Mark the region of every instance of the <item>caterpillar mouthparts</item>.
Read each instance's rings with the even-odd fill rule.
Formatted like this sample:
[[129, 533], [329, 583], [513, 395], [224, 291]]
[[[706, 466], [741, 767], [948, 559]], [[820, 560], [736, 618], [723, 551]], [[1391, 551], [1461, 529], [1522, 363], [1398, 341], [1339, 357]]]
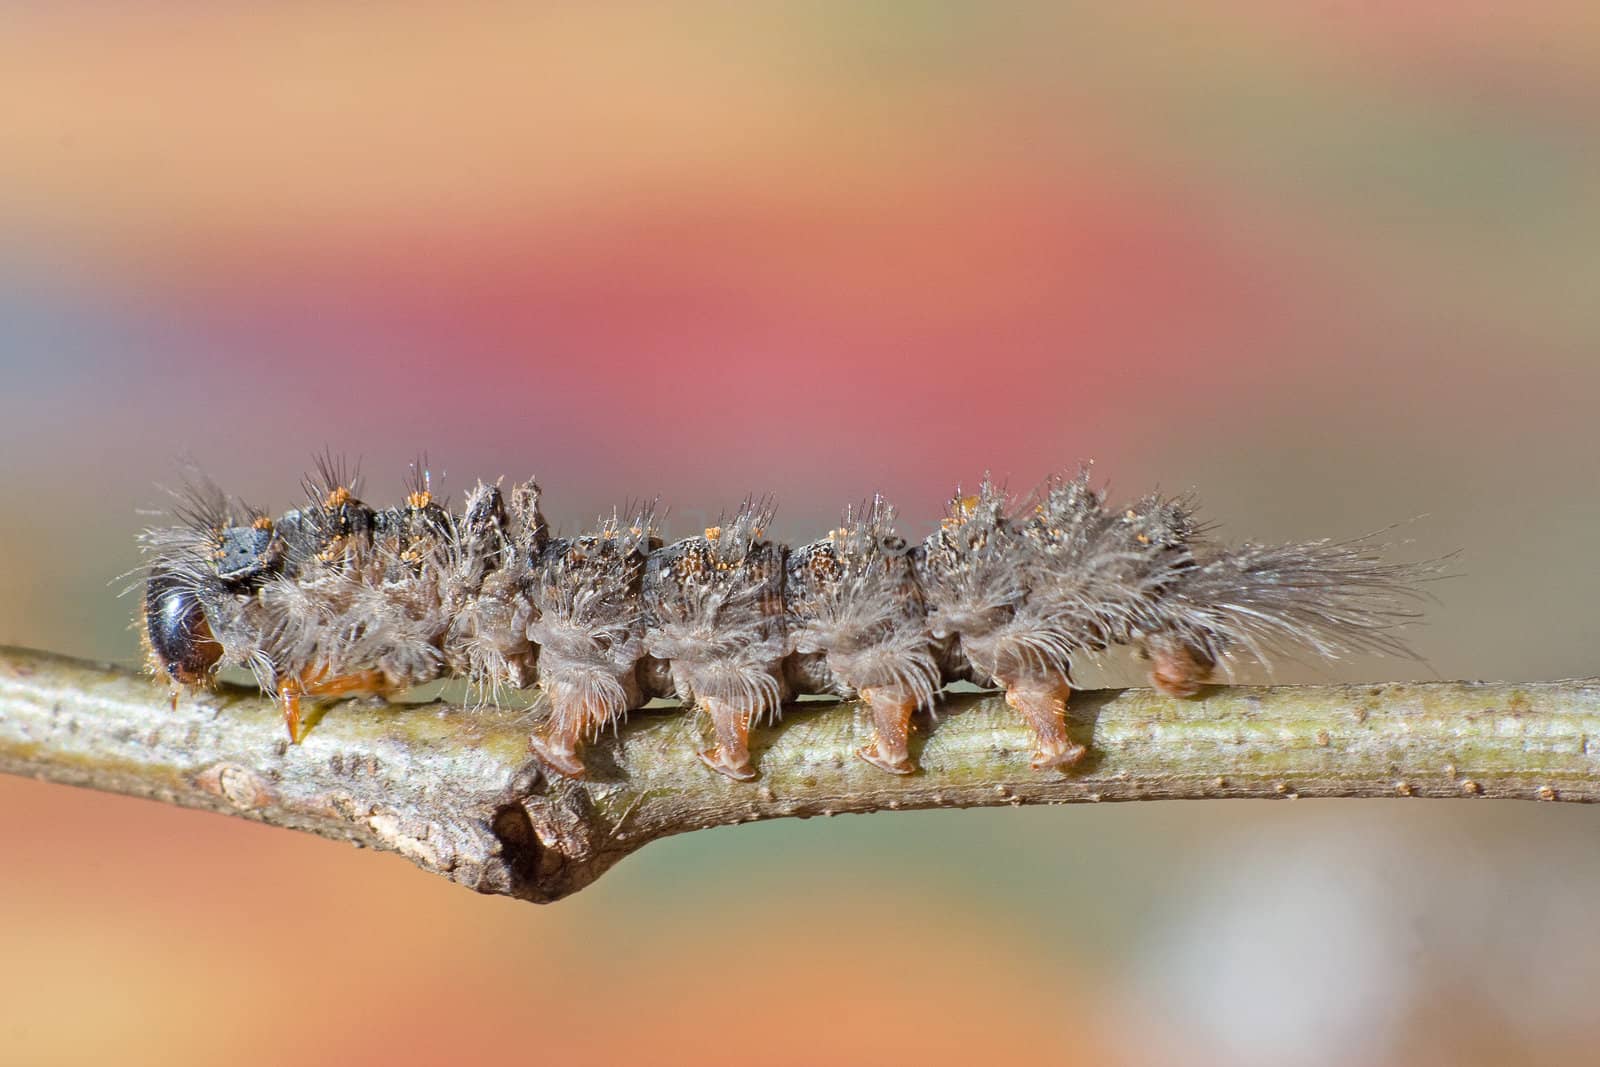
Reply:
[[874, 735], [855, 755], [889, 773], [915, 772], [909, 742], [917, 710], [933, 711], [941, 688], [960, 679], [1000, 688], [1034, 733], [1036, 769], [1071, 768], [1087, 751], [1065, 728], [1073, 656], [1126, 644], [1151, 662], [1151, 683], [1171, 696], [1194, 696], [1220, 667], [1300, 648], [1328, 658], [1350, 651], [1411, 655], [1394, 630], [1417, 616], [1418, 584], [1436, 573], [1436, 564], [1387, 562], [1370, 539], [1228, 546], [1210, 540], [1189, 498], [1153, 494], [1116, 509], [1091, 485], [1087, 469], [1055, 477], [1021, 505], [986, 479], [975, 495], [956, 494], [938, 528], [919, 545], [905, 541], [881, 497], [848, 512], [826, 537], [794, 549], [767, 539], [771, 502], [751, 501], [700, 535], [664, 545], [651, 506], [617, 512], [578, 537], [553, 537], [540, 511], [538, 484], [476, 484], [457, 516], [434, 502], [427, 473], [418, 463], [402, 505], [377, 511], [358, 500], [359, 482], [325, 459], [305, 481], [308, 503], [275, 519], [236, 503], [207, 481], [190, 485], [176, 510], [182, 524], [141, 535], [149, 562], [140, 617], [151, 671], [182, 687], [204, 686], [222, 666], [247, 668], [281, 704], [291, 742], [301, 739], [301, 700], [360, 694], [386, 696], [441, 677], [462, 677], [493, 700], [507, 687], [540, 689], [529, 749], [550, 771], [581, 778], [583, 744], [654, 697], [678, 697], [710, 718], [712, 743], [698, 755], [708, 768], [735, 780], [753, 779], [749, 730], [802, 693], [858, 697], [870, 707]]

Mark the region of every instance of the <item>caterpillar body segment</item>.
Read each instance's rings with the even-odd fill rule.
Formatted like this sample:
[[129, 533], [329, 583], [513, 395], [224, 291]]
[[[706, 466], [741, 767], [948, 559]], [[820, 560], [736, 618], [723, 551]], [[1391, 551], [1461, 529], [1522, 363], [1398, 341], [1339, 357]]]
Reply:
[[1086, 748], [1069, 737], [1064, 713], [1071, 693], [1073, 656], [1125, 642], [1147, 614], [1169, 566], [1159, 546], [1141, 537], [1135, 525], [1107, 510], [1085, 471], [1073, 478], [1052, 480], [1030, 507], [1013, 514], [1008, 497], [986, 481], [975, 496], [955, 497], [939, 530], [927, 541], [925, 568], [935, 636], [958, 635], [960, 650], [978, 674], [1006, 691], [1006, 700], [1030, 724], [1038, 744], [1032, 761], [1036, 769], [1069, 767], [1084, 755]]
[[711, 721], [714, 743], [698, 755], [712, 770], [739, 781], [756, 777], [748, 748], [751, 725], [778, 719], [782, 703], [793, 696], [783, 664], [787, 654], [783, 614], [786, 547], [765, 539], [771, 504], [747, 501], [732, 518], [650, 554], [643, 591], [647, 614], [646, 649], [652, 657], [668, 662], [675, 695], [703, 711]]
[[451, 675], [465, 678], [474, 690], [495, 702], [503, 689], [526, 689], [536, 684], [539, 649], [527, 635], [535, 611], [532, 600], [533, 568], [549, 541], [548, 527], [539, 508], [540, 489], [532, 479], [513, 487], [507, 499], [499, 486], [480, 483], [467, 496], [462, 516], [445, 547], [446, 591], [451, 617], [441, 648]]
[[614, 515], [591, 534], [548, 542], [534, 567], [532, 591], [533, 618], [525, 630], [527, 638], [539, 648], [539, 687], [549, 710], [529, 745], [545, 764], [571, 777], [585, 774], [578, 748], [647, 700], [637, 667], [645, 656], [644, 570], [649, 553], [661, 546], [649, 510], [625, 517]]
[[1328, 660], [1356, 652], [1415, 658], [1395, 631], [1417, 617], [1417, 582], [1432, 575], [1434, 566], [1385, 561], [1381, 546], [1368, 538], [1341, 542], [1322, 540], [1269, 545], [1201, 546], [1188, 567], [1164, 590], [1153, 614], [1155, 625], [1139, 638], [1138, 647], [1151, 658], [1154, 684], [1172, 695], [1189, 696], [1220, 665], [1243, 660], [1265, 665], [1304, 649]]
[[945, 684], [935, 643], [928, 630], [926, 607], [915, 566], [914, 549], [893, 528], [893, 509], [879, 497], [858, 512], [847, 512], [842, 525], [823, 539], [791, 551], [785, 588], [789, 649], [794, 659], [809, 665], [807, 690], [863, 699], [871, 708], [874, 731], [871, 740], [855, 754], [890, 773], [907, 774], [916, 770], [908, 749], [912, 715], [919, 709], [932, 709], [937, 691]]

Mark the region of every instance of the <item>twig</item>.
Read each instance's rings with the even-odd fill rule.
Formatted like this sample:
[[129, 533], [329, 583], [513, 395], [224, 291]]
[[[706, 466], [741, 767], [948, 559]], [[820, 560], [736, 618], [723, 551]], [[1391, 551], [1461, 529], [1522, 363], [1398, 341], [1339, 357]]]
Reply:
[[277, 705], [252, 690], [233, 688], [172, 701], [164, 687], [128, 671], [20, 649], [0, 649], [0, 771], [208, 809], [403, 853], [418, 865], [480, 891], [548, 903], [585, 887], [625, 855], [660, 837], [719, 825], [769, 818], [886, 810], [1153, 799], [1337, 797], [1479, 797], [1583, 801], [1600, 800], [1600, 762], [1589, 750], [1589, 737], [1600, 736], [1600, 681], [1516, 684], [1449, 683], [1212, 689], [1196, 700], [1174, 700], [1140, 689], [1075, 694], [1071, 730], [1092, 752], [1069, 774], [1031, 771], [1032, 738], [999, 696], [952, 696], [913, 743], [921, 772], [895, 778], [852, 756], [871, 732], [865, 712], [854, 704], [800, 705], [754, 739], [759, 779], [740, 784], [708, 772], [692, 754], [703, 743], [695, 715], [637, 712], [620, 733], [591, 747], [584, 782], [544, 776], [527, 755], [527, 724], [519, 709], [465, 709], [445, 704], [378, 706], [353, 701], [330, 708], [299, 746], [287, 745]]

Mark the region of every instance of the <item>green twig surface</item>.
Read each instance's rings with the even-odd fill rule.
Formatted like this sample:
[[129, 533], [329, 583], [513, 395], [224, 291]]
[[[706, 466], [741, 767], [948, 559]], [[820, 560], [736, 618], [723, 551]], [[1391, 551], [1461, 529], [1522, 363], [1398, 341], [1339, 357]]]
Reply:
[[903, 809], [1167, 799], [1337, 797], [1459, 797], [1591, 802], [1600, 798], [1600, 766], [1589, 740], [1600, 735], [1600, 682], [1383, 684], [1304, 687], [1215, 687], [1188, 701], [1135, 689], [1082, 692], [1072, 698], [1071, 731], [1091, 752], [1070, 772], [1033, 772], [1030, 734], [997, 694], [952, 695], [912, 741], [921, 771], [905, 778], [888, 775], [852, 755], [871, 733], [867, 712], [856, 704], [801, 704], [752, 739], [759, 778], [742, 784], [709, 772], [693, 755], [704, 744], [697, 715], [644, 711], [588, 750], [589, 777], [580, 783], [545, 775], [527, 752], [528, 723], [522, 709], [346, 702], [327, 709], [300, 745], [288, 745], [277, 705], [255, 691], [232, 687], [173, 700], [166, 687], [133, 672], [32, 651], [0, 648], [0, 772], [122, 793], [249, 818], [402, 853], [419, 866], [480, 891], [547, 903], [583, 888], [627, 854], [662, 836], [744, 821]]

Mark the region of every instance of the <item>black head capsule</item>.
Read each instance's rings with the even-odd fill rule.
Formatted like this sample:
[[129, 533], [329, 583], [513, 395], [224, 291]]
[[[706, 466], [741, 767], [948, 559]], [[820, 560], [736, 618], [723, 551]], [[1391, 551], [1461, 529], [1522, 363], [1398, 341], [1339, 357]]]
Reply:
[[193, 686], [206, 684], [223, 651], [214, 638], [201, 601], [194, 590], [192, 582], [167, 569], [158, 568], [152, 572], [147, 582], [144, 604], [146, 634], [153, 666], [181, 685]]

